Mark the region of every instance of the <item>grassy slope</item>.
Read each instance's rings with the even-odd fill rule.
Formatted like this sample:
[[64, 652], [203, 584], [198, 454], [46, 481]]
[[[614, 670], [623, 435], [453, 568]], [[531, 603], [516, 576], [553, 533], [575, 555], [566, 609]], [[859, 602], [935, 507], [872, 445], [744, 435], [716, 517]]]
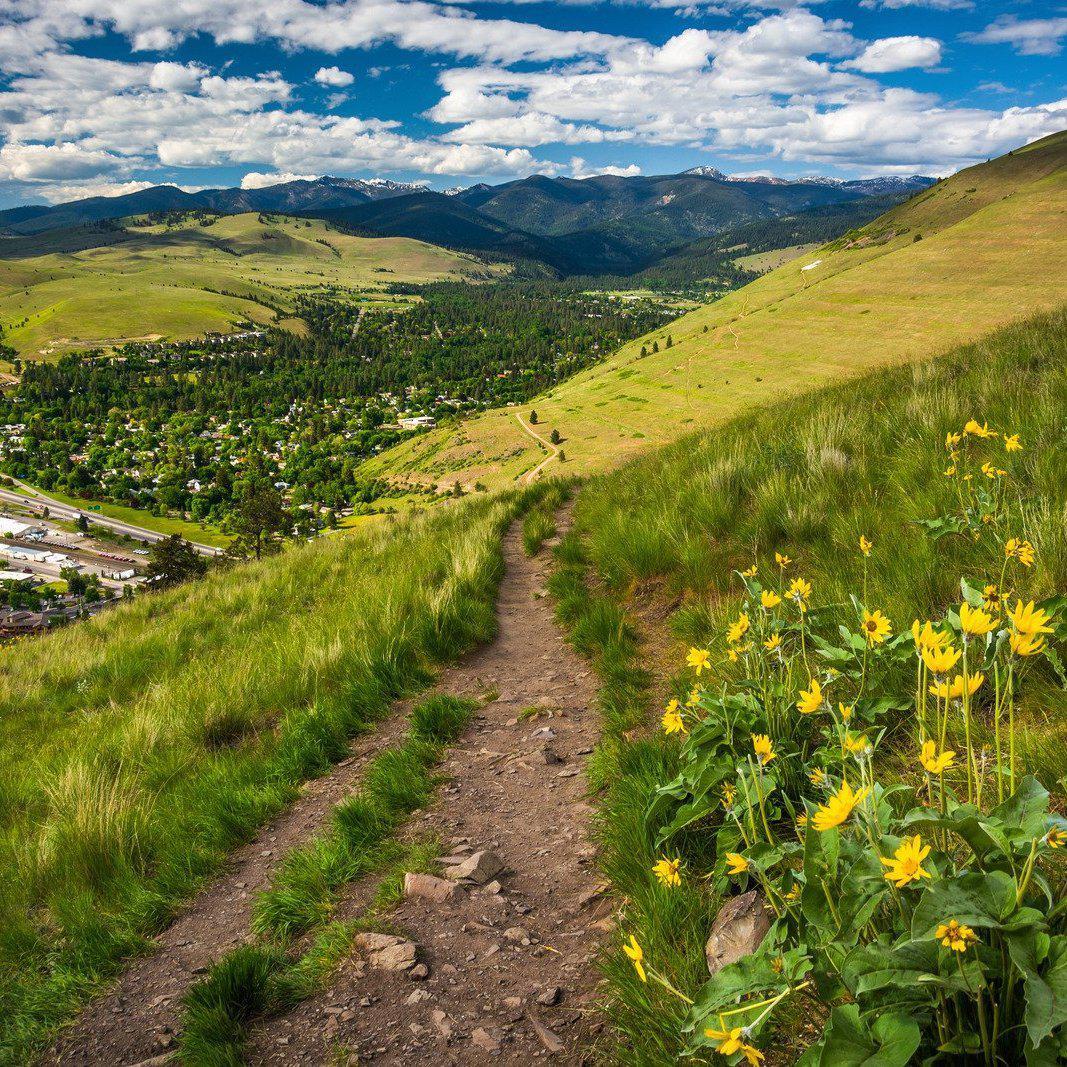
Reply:
[[[686, 693], [693, 675], [681, 668], [688, 644], [702, 645], [736, 614], [737, 571], [759, 560], [763, 580], [774, 584], [774, 550], [792, 557], [790, 572], [812, 580], [814, 605], [840, 602], [863, 586], [863, 560], [856, 546], [861, 533], [873, 538], [867, 601], [891, 617], [896, 633], [958, 601], [960, 574], [976, 585], [998, 580], [1003, 558], [999, 537], [1015, 532], [1032, 539], [1038, 557], [1033, 569], [1008, 571], [1025, 599], [1067, 591], [1067, 453], [1061, 428], [1067, 404], [1067, 312], [1006, 328], [971, 346], [922, 365], [888, 370], [740, 417], [714, 432], [699, 432], [588, 483], [578, 498], [574, 528], [559, 550], [566, 565], [552, 585], [576, 646], [597, 661], [604, 687], [600, 696], [606, 738], [593, 762], [593, 776], [603, 788], [599, 826], [603, 868], [628, 906], [622, 925], [690, 996], [707, 977], [702, 948], [718, 901], [690, 879], [680, 891], [659, 890], [648, 872], [658, 857], [645, 815], [652, 792], [675, 774], [679, 743], [640, 729], [650, 716], [647, 667], [656, 667], [655, 689]], [[1022, 437], [1025, 451], [1001, 458], [1021, 499], [1020, 527], [976, 544], [964, 536], [932, 542], [913, 522], [951, 509], [954, 492], [945, 467], [944, 434], [974, 416]], [[673, 1062], [679, 1050], [679, 1002], [639, 983], [621, 952], [604, 961], [611, 985], [610, 1011], [623, 1036], [623, 1063]], [[1023, 692], [1023, 761], [1052, 788], [1067, 774], [1067, 696], [1046, 663], [1028, 675]], [[728, 668], [721, 642], [715, 643], [712, 686]], [[638, 621], [645, 641], [636, 645], [628, 619]], [[890, 747], [907, 735], [891, 731]], [[793, 1062], [789, 1050], [773, 1062]], [[796, 1034], [810, 1021], [797, 1019]]]
[[271, 216], [276, 222], [261, 223], [255, 213], [224, 217], [207, 227], [188, 222], [178, 226], [133, 226], [129, 232], [101, 236], [101, 246], [72, 251], [55, 250], [69, 236], [49, 234], [3, 242], [0, 252], [0, 321], [11, 344], [30, 358], [106, 340], [140, 337], [188, 338], [209, 331], [225, 332], [243, 318], [263, 323], [274, 319], [270, 306], [290, 307], [295, 293], [331, 284], [374, 294], [389, 282], [431, 281], [452, 275], [483, 276], [490, 269], [469, 257], [407, 238], [366, 239], [339, 234], [322, 222]]
[[347, 736], [370, 728], [395, 696], [426, 684], [431, 667], [492, 634], [502, 529], [524, 498], [513, 495], [444, 508], [432, 515], [316, 543], [169, 592], [142, 597], [84, 624], [5, 650], [0, 680], [0, 1063], [26, 1063], [28, 1051], [152, 933], [238, 843], [294, 796], [301, 782], [347, 752]]
[[[695, 311], [655, 334], [662, 351], [640, 359], [642, 343], [651, 348], [652, 336], [629, 343], [607, 361], [571, 379], [533, 402], [543, 426], [561, 430], [570, 473], [587, 473], [616, 464], [652, 445], [667, 443], [687, 428], [719, 423], [741, 411], [894, 362], [924, 358], [979, 337], [998, 326], [1067, 301], [1067, 278], [1062, 269], [1062, 249], [1067, 238], [1067, 134], [1058, 134], [1022, 151], [964, 171], [895, 209], [865, 228], [868, 240], [848, 249], [840, 241], [785, 265], [710, 306]], [[374, 468], [417, 478], [505, 483], [540, 461], [540, 449], [522, 432], [510, 410], [493, 410], [457, 428], [448, 427], [401, 444], [378, 459]], [[676, 342], [670, 350], [663, 348], [668, 331]], [[820, 266], [807, 272], [801, 267], [821, 259]]]

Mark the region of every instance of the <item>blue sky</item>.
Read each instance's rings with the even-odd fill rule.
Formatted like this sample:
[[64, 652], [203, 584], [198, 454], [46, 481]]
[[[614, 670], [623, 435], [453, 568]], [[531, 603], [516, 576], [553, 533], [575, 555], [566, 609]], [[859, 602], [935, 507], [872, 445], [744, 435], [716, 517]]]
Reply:
[[1028, 0], [655, 0], [438, 3], [422, 0], [0, 0], [0, 207], [120, 192], [166, 181], [186, 187], [270, 184], [294, 176], [345, 175], [425, 182], [435, 188], [508, 180], [535, 172], [580, 177], [595, 173], [670, 173], [706, 163], [731, 173], [862, 175], [917, 172], [943, 174], [1067, 126], [1064, 82], [1067, 4]]

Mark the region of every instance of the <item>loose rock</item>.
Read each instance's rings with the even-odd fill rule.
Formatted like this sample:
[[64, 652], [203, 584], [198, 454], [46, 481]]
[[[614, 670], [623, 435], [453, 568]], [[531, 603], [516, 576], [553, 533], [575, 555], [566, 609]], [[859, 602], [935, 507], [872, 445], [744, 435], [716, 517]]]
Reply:
[[714, 975], [723, 968], [756, 951], [770, 928], [771, 922], [762, 895], [755, 889], [731, 898], [722, 905], [713, 922], [710, 934], [706, 943], [705, 953], [710, 974]]

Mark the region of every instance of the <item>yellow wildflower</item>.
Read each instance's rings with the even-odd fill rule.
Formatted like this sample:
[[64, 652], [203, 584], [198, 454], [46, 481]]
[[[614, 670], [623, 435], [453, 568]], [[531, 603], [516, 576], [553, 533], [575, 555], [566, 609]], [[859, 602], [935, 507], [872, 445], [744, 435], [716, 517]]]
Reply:
[[984, 682], [984, 675], [978, 673], [965, 676], [957, 674], [951, 684], [944, 682], [931, 685], [929, 690], [931, 694], [944, 699], [963, 699], [965, 689], [968, 696], [974, 695]]
[[869, 557], [874, 543], [862, 534], [859, 539], [859, 548], [861, 552], [865, 557]]
[[810, 679], [810, 689], [801, 691], [796, 706], [802, 714], [810, 714], [816, 712], [822, 706], [823, 698], [821, 687], [817, 679]]
[[806, 812], [802, 812], [797, 816], [796, 825], [798, 831], [802, 831], [808, 826], [808, 816]]
[[961, 628], [965, 634], [972, 636], [983, 636], [995, 630], [997, 625], [993, 617], [981, 609], [973, 608], [965, 601], [961, 605], [959, 613]]
[[750, 867], [749, 861], [742, 855], [738, 853], [726, 853], [727, 868], [727, 872], [732, 875], [739, 875], [748, 871]]
[[976, 419], [971, 418], [966, 424], [964, 428], [964, 433], [981, 438], [992, 438], [997, 436], [997, 433], [989, 428], [987, 423], [979, 424]]
[[855, 709], [855, 705], [846, 705], [842, 702], [838, 702], [838, 710], [841, 717], [844, 722], [848, 722], [854, 713]]
[[818, 786], [822, 784], [826, 779], [826, 774], [824, 770], [820, 768], [816, 768], [809, 773], [809, 779], [813, 785]]
[[847, 731], [842, 743], [843, 753], [859, 754], [864, 752], [870, 748], [870, 743], [868, 738], [865, 734], [855, 735]]
[[699, 686], [694, 686], [691, 690], [687, 697], [686, 702], [686, 707], [694, 707], [699, 703], [703, 695], [703, 689]]
[[752, 742], [754, 750], [760, 764], [765, 765], [777, 757], [769, 736], [758, 734], [752, 736]]
[[912, 633], [917, 649], [921, 650], [923, 648], [936, 649], [945, 647], [950, 641], [949, 635], [933, 628], [932, 622], [927, 621], [920, 627], [919, 621], [915, 620], [912, 625]]
[[935, 674], [942, 674], [946, 673], [955, 666], [961, 656], [961, 651], [950, 647], [939, 649], [922, 648], [921, 656], [928, 669]]
[[956, 952], [963, 953], [971, 946], [978, 942], [978, 937], [970, 927], [960, 924], [957, 920], [953, 919], [938, 926], [935, 935], [942, 945], [951, 949]]
[[943, 472], [945, 477], [951, 477], [955, 476], [957, 472], [957, 468], [955, 464], [952, 464]]
[[736, 787], [731, 783], [724, 783], [722, 788], [723, 802], [724, 807], [728, 809], [732, 807], [736, 794]]
[[679, 703], [676, 699], [671, 699], [667, 705], [661, 720], [662, 725], [665, 733], [669, 735], [676, 733], [686, 733], [688, 732], [680, 712]]
[[757, 565], [753, 564], [746, 570], [742, 571], [742, 575], [747, 578], [751, 578], [756, 576], [757, 572]]
[[927, 740], [922, 746], [919, 760], [924, 769], [932, 774], [941, 774], [954, 764], [956, 752], [952, 750], [944, 750], [938, 753], [935, 741]]
[[1013, 653], [1022, 657], [1037, 655], [1044, 650], [1046, 642], [1044, 637], [1035, 634], [1013, 633], [1009, 637], [1009, 644]]
[[1020, 451], [1024, 448], [1021, 443], [1019, 433], [1007, 435], [1003, 438], [1006, 452], [1012, 452]]
[[670, 860], [664, 857], [659, 860], [652, 868], [652, 872], [663, 886], [670, 888], [679, 886], [681, 882], [680, 873], [680, 858]]
[[695, 648], [691, 648], [688, 653], [687, 658], [687, 665], [694, 669], [698, 676], [705, 670], [710, 669], [710, 654], [707, 649]]
[[643, 964], [643, 951], [635, 936], [631, 935], [630, 941], [630, 945], [623, 945], [623, 951], [629, 957], [633, 964], [638, 976], [643, 983], [647, 983], [647, 976]]
[[988, 478], [993, 479], [997, 477], [997, 469], [992, 464], [987, 462], [981, 466], [982, 473]]
[[779, 567], [784, 569], [790, 565], [792, 561], [791, 558], [785, 555], [775, 552], [775, 559], [776, 563]]
[[905, 838], [899, 848], [895, 851], [893, 859], [881, 857], [881, 863], [887, 868], [884, 877], [900, 889], [909, 883], [924, 878], [931, 878], [930, 874], [921, 866], [922, 862], [931, 851], [931, 846], [922, 846], [920, 834], [913, 837]]
[[983, 607], [988, 611], [994, 614], [999, 614], [1001, 606], [1001, 597], [996, 584], [987, 584], [983, 589]]
[[765, 650], [772, 652], [777, 651], [781, 645], [781, 638], [779, 633], [775, 632], [763, 642]]
[[953, 451], [960, 443], [962, 439], [962, 435], [957, 432], [950, 432], [946, 434], [945, 445], [947, 451]]
[[[724, 1056], [731, 1056], [739, 1051], [743, 1055], [750, 1067], [757, 1067], [764, 1058], [763, 1053], [753, 1046], [746, 1043], [744, 1039], [745, 1033], [744, 1028], [739, 1027], [728, 1030], [724, 1029], [718, 1030], [711, 1028], [705, 1029], [705, 1036], [711, 1040], [719, 1042], [716, 1052]], [[724, 1025], [721, 1019], [719, 1025]]]
[[1057, 849], [1067, 844], [1067, 831], [1057, 827], [1049, 830], [1045, 838], [1046, 844], [1053, 849]]
[[748, 615], [742, 612], [734, 623], [729, 626], [727, 634], [727, 641], [731, 644], [738, 644], [744, 637], [750, 627], [750, 623]]
[[816, 830], [823, 831], [839, 826], [848, 820], [857, 806], [865, 799], [869, 792], [869, 788], [862, 788], [855, 792], [847, 782], [843, 782], [839, 790], [824, 804], [817, 809], [811, 820]]
[[881, 643], [892, 633], [891, 623], [879, 609], [872, 613], [864, 609], [862, 627], [869, 647]]
[[730, 661], [735, 663], [739, 661], [740, 656], [748, 653], [753, 647], [751, 643], [746, 643], [742, 645], [732, 646], [727, 649], [727, 654]]
[[778, 594], [771, 590], [763, 590], [761, 593], [761, 603], [763, 608], [769, 610], [777, 606], [781, 603], [781, 598]]
[[811, 583], [804, 579], [799, 577], [792, 580], [787, 591], [787, 596], [796, 603], [802, 612], [807, 611], [807, 606], [812, 590]]
[[1030, 541], [1012, 537], [1005, 543], [1005, 557], [1017, 559], [1024, 567], [1033, 567], [1036, 557], [1035, 551]]
[[1037, 609], [1033, 600], [1024, 605], [1021, 600], [1017, 600], [1015, 608], [1008, 611], [1008, 617], [1018, 633], [1032, 635], [1053, 633], [1053, 629], [1048, 625], [1052, 620], [1052, 616], [1042, 609]]

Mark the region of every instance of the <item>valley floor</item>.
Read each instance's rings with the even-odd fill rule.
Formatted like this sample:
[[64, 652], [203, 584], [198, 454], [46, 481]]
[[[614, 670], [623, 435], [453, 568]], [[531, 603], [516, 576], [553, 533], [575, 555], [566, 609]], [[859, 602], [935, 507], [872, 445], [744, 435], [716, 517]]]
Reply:
[[[440, 767], [447, 784], [407, 831], [411, 838], [432, 836], [459, 857], [490, 849], [504, 865], [488, 885], [471, 884], [446, 903], [408, 897], [387, 918], [389, 928], [412, 939], [429, 973], [422, 979], [367, 966], [357, 955], [347, 957], [322, 993], [252, 1030], [247, 1053], [249, 1063], [291, 1064], [334, 1062], [419, 1063], [528, 1062], [556, 1051], [577, 1059], [594, 1038], [595, 954], [604, 910], [588, 827], [584, 763], [597, 738], [593, 677], [561, 637], [546, 592], [547, 552], [528, 560], [517, 523], [505, 538], [506, 571], [498, 599], [497, 638], [443, 674], [437, 690], [485, 702]], [[300, 800], [239, 853], [226, 874], [194, 901], [189, 911], [160, 936], [154, 954], [133, 964], [111, 993], [94, 1003], [51, 1051], [45, 1062], [128, 1065], [167, 1056], [176, 1039], [181, 998], [205, 970], [234, 945], [248, 938], [253, 896], [269, 883], [290, 849], [306, 843], [327, 821], [336, 804], [355, 791], [368, 759], [396, 739], [406, 718], [402, 707], [328, 775], [310, 784]], [[357, 916], [373, 888], [357, 880], [338, 901], [333, 917], [343, 920]]]

